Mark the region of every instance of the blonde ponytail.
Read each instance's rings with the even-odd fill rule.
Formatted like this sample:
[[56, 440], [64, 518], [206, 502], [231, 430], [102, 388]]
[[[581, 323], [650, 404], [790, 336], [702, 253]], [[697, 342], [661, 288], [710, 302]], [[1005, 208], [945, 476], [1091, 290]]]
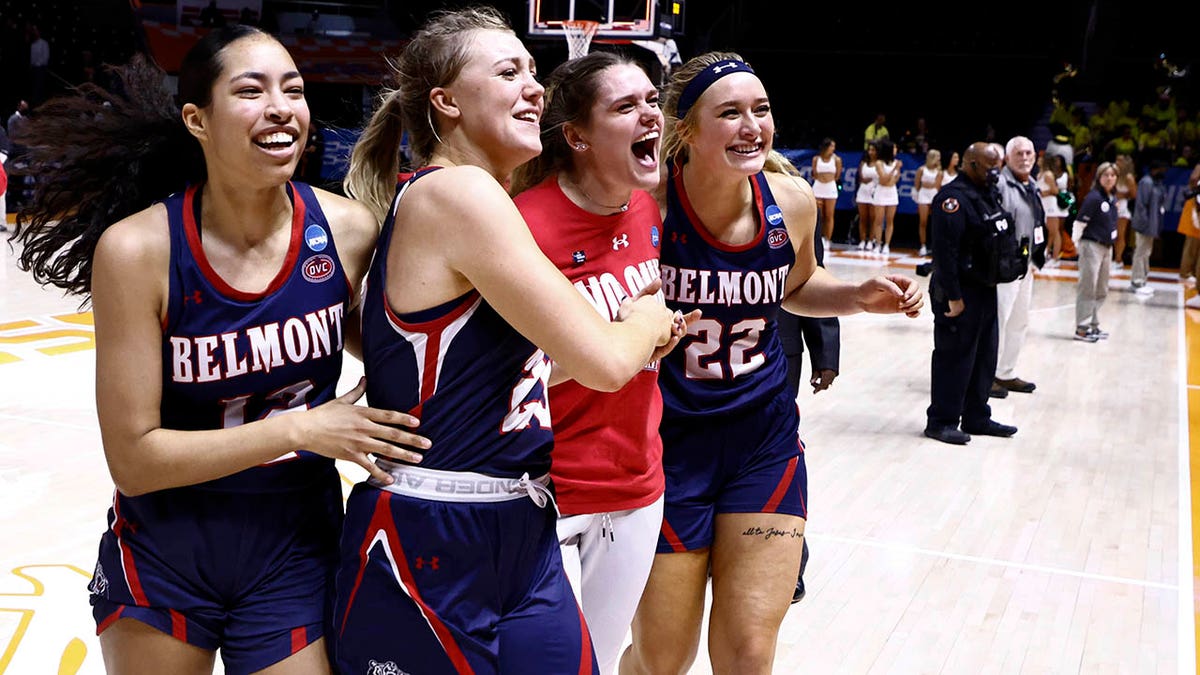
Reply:
[[404, 128], [401, 116], [401, 93], [399, 88], [383, 91], [375, 111], [352, 150], [348, 172], [343, 182], [343, 186], [347, 194], [363, 202], [381, 221], [385, 218], [395, 193], [396, 177], [401, 165], [400, 143]]

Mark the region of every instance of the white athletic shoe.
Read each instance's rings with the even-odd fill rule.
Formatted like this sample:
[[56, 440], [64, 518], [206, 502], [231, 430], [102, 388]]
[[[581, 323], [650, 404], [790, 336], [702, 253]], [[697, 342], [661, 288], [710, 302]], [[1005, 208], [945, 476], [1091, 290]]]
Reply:
[[866, 241], [860, 241], [856, 247], [860, 250], [865, 250], [866, 248]]
[[1154, 293], [1154, 289], [1148, 285], [1143, 285], [1135, 288], [1134, 291], [1138, 296], [1145, 297], [1151, 297]]
[[890, 254], [890, 246], [886, 244], [882, 246], [882, 255], [886, 256]]
[[923, 245], [920, 248], [919, 252], [919, 256], [924, 257], [928, 255], [927, 247]]

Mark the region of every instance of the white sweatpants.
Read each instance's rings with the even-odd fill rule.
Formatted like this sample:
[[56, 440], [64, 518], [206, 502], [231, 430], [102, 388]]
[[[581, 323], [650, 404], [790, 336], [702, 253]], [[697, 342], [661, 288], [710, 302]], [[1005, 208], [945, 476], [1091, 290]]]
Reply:
[[627, 635], [650, 572], [662, 523], [663, 501], [661, 496], [655, 503], [637, 509], [615, 512], [565, 516], [558, 519], [557, 530], [565, 569], [587, 622], [601, 675], [615, 674], [621, 648]]
[[998, 284], [996, 288], [997, 292], [998, 332], [999, 336], [997, 365], [995, 375], [996, 379], [1009, 380], [1016, 377], [1016, 363], [1026, 338], [1034, 281], [1035, 266], [1031, 265], [1025, 277], [1012, 282]]

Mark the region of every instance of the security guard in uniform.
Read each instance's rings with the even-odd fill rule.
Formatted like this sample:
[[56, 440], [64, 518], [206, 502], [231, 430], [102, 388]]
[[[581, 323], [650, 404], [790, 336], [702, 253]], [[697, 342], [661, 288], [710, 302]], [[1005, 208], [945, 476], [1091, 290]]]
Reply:
[[997, 240], [1003, 247], [1016, 240], [1011, 217], [1003, 210], [997, 189], [1003, 157], [987, 143], [977, 141], [964, 152], [962, 173], [966, 180], [956, 180], [940, 190], [931, 205], [930, 224], [932, 242], [933, 271], [930, 282], [930, 295], [935, 324], [932, 363], [931, 404], [927, 411], [926, 436], [951, 444], [966, 444], [972, 434], [1008, 437], [1016, 433], [1018, 428], [992, 421], [988, 398], [997, 363], [998, 337], [996, 282], [1012, 275], [997, 268], [1011, 266], [1011, 257], [996, 254]]

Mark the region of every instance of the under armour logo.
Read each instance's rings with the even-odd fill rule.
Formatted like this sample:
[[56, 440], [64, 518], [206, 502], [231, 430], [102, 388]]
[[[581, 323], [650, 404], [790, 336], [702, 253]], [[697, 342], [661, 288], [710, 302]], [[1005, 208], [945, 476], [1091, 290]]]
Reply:
[[622, 247], [629, 247], [628, 234], [623, 234], [619, 237], [615, 237], [612, 239], [613, 245], [613, 250], [615, 251]]
[[427, 563], [423, 557], [418, 557], [415, 562], [415, 566], [418, 570], [422, 569], [427, 565], [433, 570], [439, 570], [439, 557], [434, 556]]
[[678, 242], [680, 243], [687, 244], [687, 239], [686, 234], [680, 234], [676, 232], [671, 232], [671, 241], [674, 243]]
[[722, 70], [731, 69], [736, 69], [738, 66], [738, 62], [730, 61], [717, 66], [714, 66], [712, 70], [716, 74], [720, 74]]
[[190, 302], [197, 304], [202, 304], [202, 296], [200, 290], [194, 290], [191, 294], [185, 295], [183, 299], [185, 305]]

